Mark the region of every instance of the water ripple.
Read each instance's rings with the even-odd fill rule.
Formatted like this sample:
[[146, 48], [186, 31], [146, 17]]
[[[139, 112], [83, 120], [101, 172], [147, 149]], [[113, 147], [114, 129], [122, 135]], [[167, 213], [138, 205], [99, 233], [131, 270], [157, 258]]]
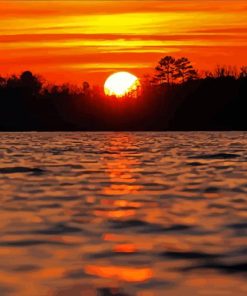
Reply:
[[1, 151], [0, 184], [1, 188], [0, 229], [0, 295], [9, 296], [43, 295], [60, 296], [82, 295], [117, 296], [129, 296], [198, 295], [203, 292], [207, 295], [246, 295], [247, 285], [245, 280], [247, 256], [247, 184], [246, 180], [247, 164], [245, 152], [247, 145], [247, 132], [214, 133], [209, 132], [195, 133], [172, 132], [128, 133], [1, 133]]

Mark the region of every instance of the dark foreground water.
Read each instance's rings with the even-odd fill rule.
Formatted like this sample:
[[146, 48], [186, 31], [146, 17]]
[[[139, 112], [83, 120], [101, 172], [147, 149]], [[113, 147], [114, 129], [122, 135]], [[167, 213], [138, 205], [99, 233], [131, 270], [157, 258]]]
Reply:
[[1, 190], [0, 211], [0, 295], [37, 296], [102, 296], [211, 295], [247, 295], [247, 152], [247, 133], [228, 133], [0, 133], [0, 186]]

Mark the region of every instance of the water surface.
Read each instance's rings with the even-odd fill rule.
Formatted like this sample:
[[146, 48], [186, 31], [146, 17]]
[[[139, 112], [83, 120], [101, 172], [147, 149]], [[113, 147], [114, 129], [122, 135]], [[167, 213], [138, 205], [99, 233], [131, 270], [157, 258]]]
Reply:
[[0, 133], [0, 176], [1, 196], [0, 219], [0, 295], [37, 296], [96, 296], [231, 295], [247, 295], [246, 275], [247, 271], [247, 154], [247, 133], [196, 133]]

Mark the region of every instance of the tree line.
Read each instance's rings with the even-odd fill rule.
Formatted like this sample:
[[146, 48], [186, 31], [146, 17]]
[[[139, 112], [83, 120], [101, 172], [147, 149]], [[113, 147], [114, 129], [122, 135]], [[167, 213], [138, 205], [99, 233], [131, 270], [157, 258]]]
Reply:
[[41, 130], [247, 130], [247, 122], [245, 112], [247, 105], [247, 65], [239, 69], [229, 66], [217, 66], [214, 71], [201, 73], [196, 69], [188, 58], [182, 57], [177, 59], [171, 56], [165, 56], [159, 61], [157, 66], [154, 70], [154, 75], [144, 76], [141, 80], [141, 90], [137, 97], [133, 98], [132, 94], [128, 94], [120, 100], [113, 96], [107, 98], [100, 87], [92, 87], [85, 80], [80, 87], [67, 84], [59, 85], [48, 84], [45, 80], [29, 71], [25, 71], [18, 76], [0, 77], [0, 130], [4, 131]]

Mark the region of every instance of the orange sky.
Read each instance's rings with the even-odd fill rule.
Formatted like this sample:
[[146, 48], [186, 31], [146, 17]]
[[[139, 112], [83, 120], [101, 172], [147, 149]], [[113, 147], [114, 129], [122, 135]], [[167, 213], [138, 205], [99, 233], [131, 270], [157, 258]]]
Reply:
[[203, 0], [178, 1], [174, 0], [165, 1], [127, 1], [123, 0], [101, 1], [51, 1], [21, 1], [9, 0], [0, 2], [0, 73], [6, 75], [28, 69], [43, 76], [51, 81], [79, 83], [86, 80], [93, 84], [100, 84], [113, 72], [120, 70], [127, 70], [138, 76], [151, 72], [160, 58], [165, 55], [186, 56], [192, 60], [196, 67], [203, 70], [212, 68], [217, 64], [235, 65], [240, 66], [247, 63], [247, 0], [217, 0], [213, 1]]

